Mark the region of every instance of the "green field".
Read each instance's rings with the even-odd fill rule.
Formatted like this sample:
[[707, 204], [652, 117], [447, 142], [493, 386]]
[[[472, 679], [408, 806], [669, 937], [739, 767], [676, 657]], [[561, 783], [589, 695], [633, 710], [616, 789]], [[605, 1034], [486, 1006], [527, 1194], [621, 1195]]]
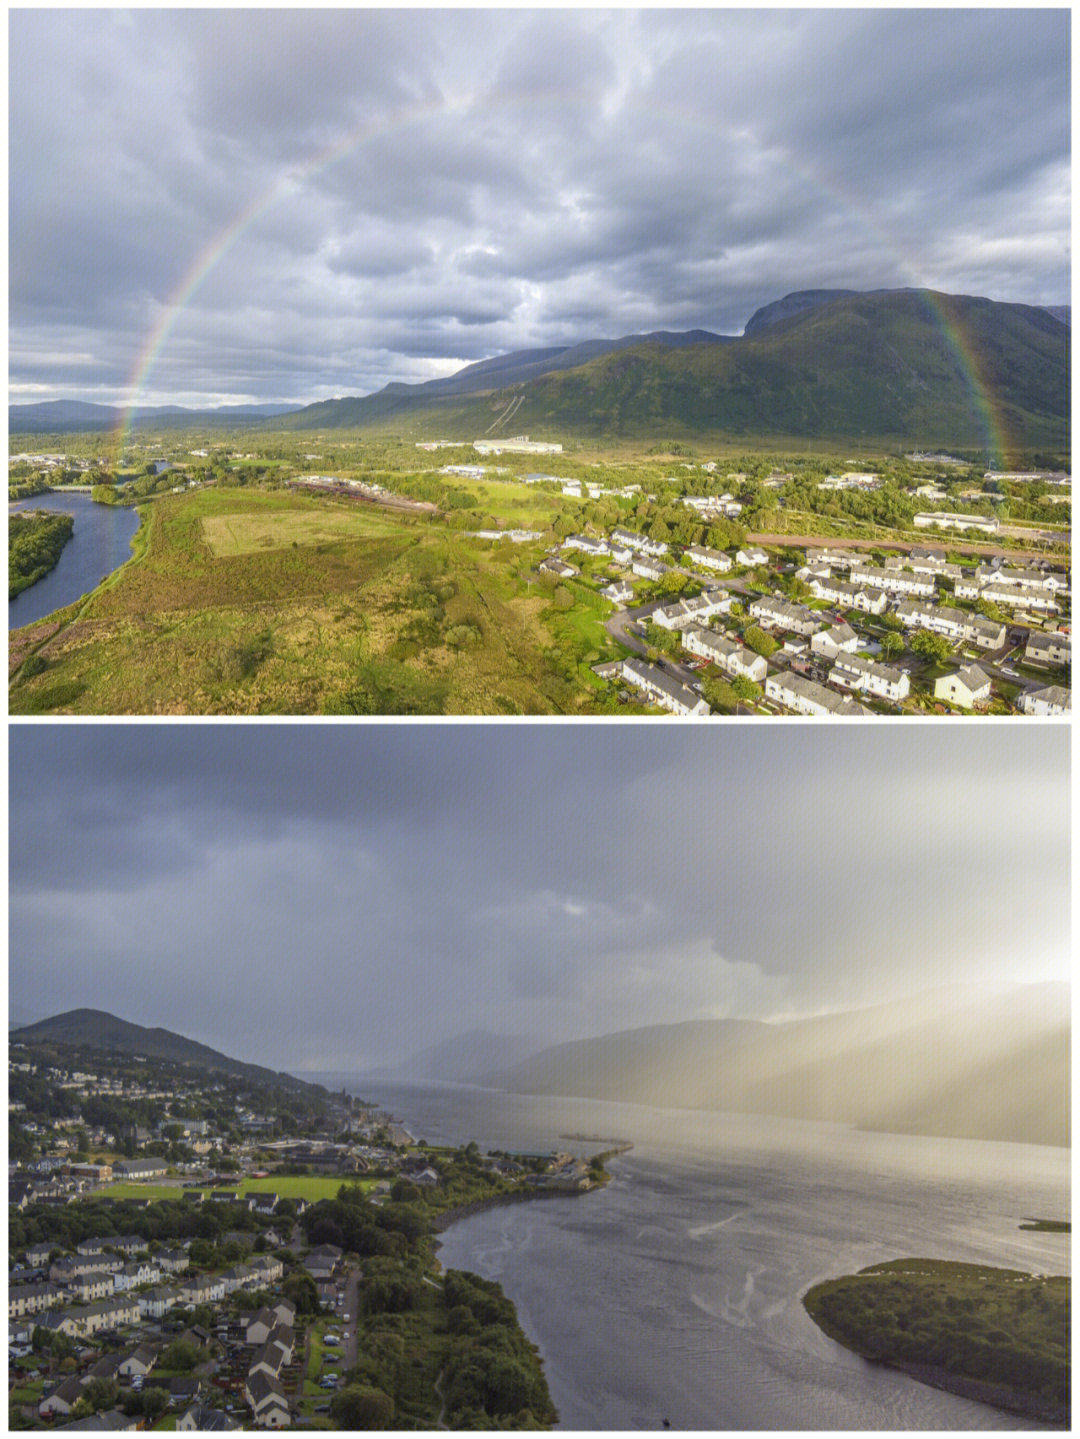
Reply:
[[868, 1359], [905, 1368], [931, 1383], [1050, 1423], [1067, 1423], [1069, 1384], [1069, 1280], [1065, 1277], [1037, 1277], [1019, 1271], [913, 1257], [881, 1264], [813, 1286], [803, 1298], [808, 1313], [830, 1338]]
[[[366, 1192], [378, 1182], [373, 1179], [354, 1179], [348, 1176], [270, 1176], [264, 1179], [244, 1179], [234, 1184], [224, 1178], [217, 1188], [234, 1190], [243, 1195], [250, 1193], [275, 1193], [282, 1198], [304, 1198], [311, 1202], [327, 1198], [335, 1198], [342, 1183], [357, 1184]], [[146, 1199], [155, 1200], [180, 1198], [185, 1192], [179, 1185], [158, 1184], [116, 1183], [106, 1187], [100, 1192], [106, 1196], [118, 1199]]]
[[[204, 517], [201, 524], [202, 534], [214, 558], [254, 554], [265, 550], [369, 539], [380, 530], [371, 516], [358, 509], [348, 511], [336, 509], [313, 513], [210, 514]], [[392, 523], [382, 526], [382, 533], [391, 534], [395, 531]]]
[[160, 499], [146, 510], [135, 558], [82, 604], [63, 613], [60, 629], [45, 623], [11, 641], [18, 663], [34, 652], [39, 673], [14, 676], [8, 707], [16, 713], [125, 713], [286, 714], [353, 713], [540, 714], [590, 712], [590, 690], [580, 678], [575, 648], [564, 651], [548, 626], [553, 588], [531, 572], [543, 552], [541, 545], [491, 545], [429, 519], [279, 490], [215, 487]]

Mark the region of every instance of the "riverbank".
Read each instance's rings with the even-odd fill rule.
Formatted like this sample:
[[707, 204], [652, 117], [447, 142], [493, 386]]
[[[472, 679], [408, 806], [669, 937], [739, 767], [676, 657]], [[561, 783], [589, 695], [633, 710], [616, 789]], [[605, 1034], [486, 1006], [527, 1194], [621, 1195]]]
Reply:
[[74, 519], [68, 515], [29, 510], [9, 515], [8, 538], [9, 562], [9, 600], [39, 582], [55, 568], [67, 543], [71, 540], [74, 529]]
[[942, 1367], [908, 1361], [896, 1360], [882, 1362], [928, 1386], [1055, 1427], [1069, 1428], [1068, 1410], [1031, 1394], [1022, 1394], [1005, 1386], [985, 1380], [976, 1380], [950, 1371]]

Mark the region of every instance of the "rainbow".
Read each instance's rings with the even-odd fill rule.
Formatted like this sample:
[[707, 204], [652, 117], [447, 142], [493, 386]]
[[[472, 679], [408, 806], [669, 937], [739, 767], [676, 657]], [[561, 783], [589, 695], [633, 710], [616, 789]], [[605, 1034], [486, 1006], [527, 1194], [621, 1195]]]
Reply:
[[[118, 460], [130, 436], [138, 403], [155, 365], [190, 301], [213, 270], [261, 217], [303, 185], [368, 142], [438, 114], [451, 114], [459, 105], [439, 100], [419, 105], [373, 124], [363, 123], [298, 165], [291, 166], [255, 197], [197, 254], [166, 300], [159, 317], [137, 355], [126, 387], [127, 397], [113, 435], [114, 456]], [[793, 173], [830, 198], [843, 212], [855, 218], [900, 265], [920, 297], [956, 361], [984, 433], [985, 445], [991, 460], [1003, 461], [1013, 451], [1004, 409], [981, 370], [979, 359], [957, 316], [947, 306], [948, 297], [929, 290], [914, 260], [898, 248], [894, 237], [885, 232], [864, 201], [834, 177], [824, 175], [785, 147], [780, 153]], [[540, 95], [519, 95], [500, 104], [511, 109], [580, 103], [581, 96], [548, 91]], [[705, 127], [700, 117], [682, 109], [652, 106], [649, 112], [698, 133]]]

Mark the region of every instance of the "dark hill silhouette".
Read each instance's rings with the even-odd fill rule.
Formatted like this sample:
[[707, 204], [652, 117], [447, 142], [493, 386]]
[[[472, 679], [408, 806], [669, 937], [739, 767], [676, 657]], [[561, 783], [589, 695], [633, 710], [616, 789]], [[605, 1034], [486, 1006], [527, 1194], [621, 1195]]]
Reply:
[[287, 1074], [231, 1058], [202, 1044], [162, 1028], [148, 1028], [123, 1020], [109, 1013], [92, 1009], [75, 1009], [9, 1032], [9, 1043], [51, 1042], [180, 1063], [204, 1070], [229, 1074], [257, 1084], [306, 1091], [318, 1088]]

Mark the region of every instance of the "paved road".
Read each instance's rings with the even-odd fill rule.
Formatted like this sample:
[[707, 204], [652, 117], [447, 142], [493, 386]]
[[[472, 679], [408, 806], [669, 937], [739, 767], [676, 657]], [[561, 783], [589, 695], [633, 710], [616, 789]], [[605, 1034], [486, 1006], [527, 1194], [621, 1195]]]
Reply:
[[340, 1348], [341, 1358], [340, 1370], [343, 1374], [357, 1362], [357, 1337], [358, 1294], [361, 1275], [359, 1269], [352, 1268], [349, 1272], [345, 1287], [345, 1302], [339, 1311], [339, 1316], [350, 1315], [347, 1324], [342, 1317], [342, 1343]]
[[[629, 625], [648, 618], [656, 609], [672, 601], [665, 599], [651, 602], [625, 610], [617, 610], [605, 623], [608, 633], [619, 643], [642, 657], [646, 656], [649, 647], [643, 639], [629, 630]], [[658, 663], [660, 668], [683, 684], [689, 686], [701, 681], [695, 671], [667, 656], [662, 655]]]

